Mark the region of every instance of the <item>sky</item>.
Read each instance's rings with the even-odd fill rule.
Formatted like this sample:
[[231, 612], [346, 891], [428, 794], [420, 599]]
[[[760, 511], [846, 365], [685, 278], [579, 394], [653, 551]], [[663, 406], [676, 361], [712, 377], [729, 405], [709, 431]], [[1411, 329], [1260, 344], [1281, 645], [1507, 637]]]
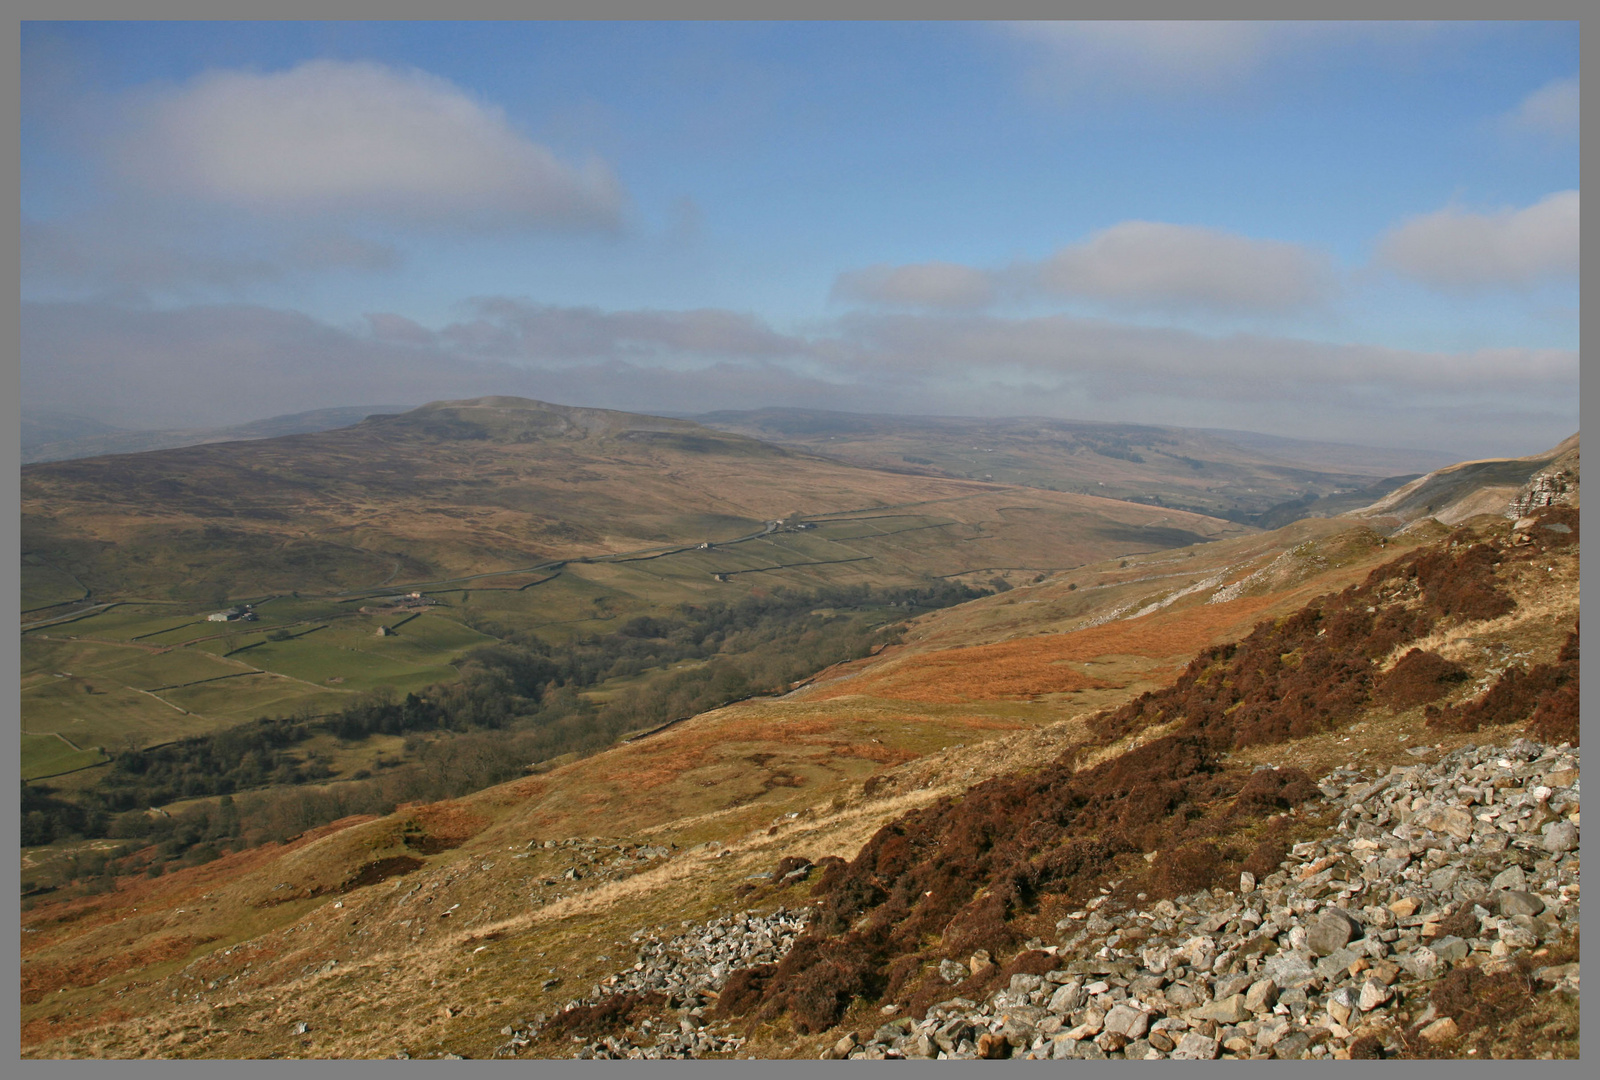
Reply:
[[1043, 416], [1230, 429], [1475, 456], [1533, 454], [1578, 430], [1578, 26], [1564, 22], [541, 23], [23, 22], [21, 56], [21, 324], [23, 416], [73, 415], [135, 429], [221, 425], [318, 408], [514, 394], [567, 404], [678, 414], [778, 406], [929, 415]]

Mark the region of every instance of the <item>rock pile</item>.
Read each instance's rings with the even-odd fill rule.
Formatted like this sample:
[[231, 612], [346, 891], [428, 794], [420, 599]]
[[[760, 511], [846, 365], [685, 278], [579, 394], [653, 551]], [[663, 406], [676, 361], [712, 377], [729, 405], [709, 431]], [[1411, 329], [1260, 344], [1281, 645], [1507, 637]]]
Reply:
[[[1020, 974], [982, 1003], [958, 996], [931, 1006], [921, 1020], [906, 1016], [883, 1025], [869, 1040], [845, 1039], [823, 1056], [859, 1058], [1346, 1058], [1382, 1047], [1397, 1053], [1403, 1029], [1442, 1044], [1461, 1035], [1454, 1020], [1423, 1007], [1427, 986], [1456, 966], [1471, 964], [1488, 974], [1513, 968], [1516, 957], [1576, 933], [1579, 919], [1579, 751], [1519, 740], [1507, 747], [1464, 747], [1432, 765], [1420, 763], [1373, 778], [1352, 767], [1336, 770], [1319, 782], [1323, 797], [1340, 808], [1337, 828], [1323, 839], [1297, 845], [1279, 870], [1258, 883], [1246, 873], [1233, 893], [1219, 889], [1123, 910], [1105, 894], [1061, 921], [1062, 944], [1044, 949], [1064, 959], [1059, 969], [1042, 975]], [[1574, 997], [1579, 993], [1578, 964], [1537, 968], [1536, 979]], [[952, 984], [990, 958], [976, 955], [967, 966], [947, 959], [939, 971]]]
[[[1059, 958], [1058, 968], [1041, 975], [1019, 974], [983, 1002], [956, 996], [929, 1007], [924, 1016], [892, 1019], [869, 1036], [851, 1033], [821, 1055], [830, 1058], [1343, 1058], [1398, 1052], [1406, 1030], [1443, 1045], [1462, 1035], [1456, 1021], [1427, 1004], [1429, 986], [1455, 967], [1472, 964], [1486, 974], [1513, 969], [1516, 959], [1574, 935], [1579, 927], [1579, 750], [1519, 739], [1506, 747], [1463, 747], [1430, 764], [1431, 748], [1413, 750], [1419, 761], [1374, 776], [1350, 765], [1320, 779], [1321, 798], [1338, 809], [1337, 824], [1324, 838], [1296, 845], [1277, 871], [1258, 882], [1245, 873], [1234, 891], [1217, 889], [1150, 903], [1121, 904], [1110, 890], [1059, 922], [1060, 944], [1028, 943]], [[805, 925], [810, 912], [780, 909], [768, 916], [745, 913], [705, 924], [667, 941], [641, 931], [637, 964], [605, 980], [573, 1008], [630, 993], [658, 993], [679, 1010], [676, 1022], [637, 1033], [657, 1040], [648, 1047], [623, 1034], [585, 1043], [578, 1057], [693, 1057], [734, 1051], [741, 1040], [705, 1029], [702, 1009], [735, 968], [781, 959]], [[1574, 997], [1579, 994], [1579, 965], [1572, 963], [1535, 968], [1540, 983]], [[982, 954], [941, 962], [938, 976], [958, 984], [994, 961]]]
[[[707, 1027], [703, 1015], [732, 972], [740, 968], [782, 960], [808, 923], [811, 911], [780, 908], [770, 913], [743, 912], [692, 927], [668, 940], [642, 929], [632, 936], [638, 950], [635, 965], [598, 982], [586, 997], [567, 1002], [566, 1011], [603, 1003], [625, 995], [660, 995], [677, 1014], [675, 1023], [640, 1022], [638, 1040], [653, 1039], [649, 1046], [621, 1033], [585, 1043], [573, 1056], [581, 1058], [691, 1058], [713, 1053], [728, 1053], [738, 1048], [744, 1040]], [[537, 1023], [527, 1032], [507, 1031], [513, 1038], [502, 1050], [526, 1044], [542, 1025]]]
[[563, 870], [539, 879], [536, 884], [542, 886], [558, 886], [566, 882], [588, 880], [591, 885], [599, 882], [620, 880], [672, 854], [668, 846], [635, 843], [630, 841], [609, 842], [601, 838], [571, 838], [562, 840], [529, 841], [529, 852], [515, 857], [530, 858], [534, 849], [556, 850], [558, 856], [565, 854], [574, 861]]

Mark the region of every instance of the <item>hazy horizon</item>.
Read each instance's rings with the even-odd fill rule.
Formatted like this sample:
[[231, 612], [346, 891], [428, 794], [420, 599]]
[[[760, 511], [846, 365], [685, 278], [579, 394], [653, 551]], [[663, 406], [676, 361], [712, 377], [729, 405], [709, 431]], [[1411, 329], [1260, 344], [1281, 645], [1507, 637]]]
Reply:
[[66, 413], [129, 429], [215, 428], [365, 401], [423, 402], [503, 393], [574, 405], [677, 414], [784, 407], [898, 415], [1058, 418], [1169, 425], [1476, 457], [1534, 454], [1578, 430], [1578, 35], [1576, 23], [31, 23], [22, 24], [22, 397], [24, 417]]

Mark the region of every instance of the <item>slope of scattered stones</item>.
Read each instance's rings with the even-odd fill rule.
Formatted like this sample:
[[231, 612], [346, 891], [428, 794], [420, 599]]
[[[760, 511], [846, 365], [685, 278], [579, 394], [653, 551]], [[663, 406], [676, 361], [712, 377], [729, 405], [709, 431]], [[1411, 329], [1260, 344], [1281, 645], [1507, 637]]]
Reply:
[[1090, 723], [1105, 744], [1144, 731], [1162, 735], [1090, 770], [1076, 769], [1079, 746], [1039, 770], [992, 779], [883, 827], [848, 865], [831, 867], [819, 886], [819, 916], [813, 930], [781, 964], [751, 971], [750, 1009], [758, 1019], [787, 1015], [801, 1033], [830, 1028], [856, 998], [884, 997], [921, 1005], [918, 974], [931, 954], [1010, 949], [1027, 937], [1026, 918], [1046, 896], [1079, 897], [1108, 874], [1140, 872], [1129, 865], [1138, 855], [1163, 857], [1143, 873], [1150, 891], [1170, 896], [1277, 862], [1282, 839], [1257, 823], [1295, 799], [1306, 778], [1287, 772], [1268, 782], [1224, 761], [1227, 751], [1319, 734], [1349, 722], [1370, 702], [1386, 655], [1439, 627], [1495, 619], [1517, 606], [1496, 579], [1501, 567], [1577, 541], [1575, 513], [1553, 508], [1532, 524], [1540, 538], [1525, 544], [1531, 529], [1461, 529], [1439, 544], [1415, 550], [1372, 571], [1363, 584], [1320, 598], [1290, 616], [1262, 624], [1243, 641], [1206, 650], [1166, 689], [1146, 694]]
[[[1160, 900], [1109, 885], [1059, 921], [1056, 945], [1035, 940], [1002, 971], [986, 949], [939, 963], [935, 977], [947, 995], [908, 1016], [891, 1004], [876, 1031], [847, 1034], [821, 1056], [840, 1058], [1365, 1058], [1471, 1052], [1497, 1056], [1519, 1016], [1536, 1013], [1540, 1030], [1509, 1050], [1533, 1056], [1577, 1055], [1580, 751], [1519, 738], [1507, 746], [1464, 746], [1432, 764], [1396, 765], [1377, 777], [1347, 766], [1320, 778], [1301, 810], [1322, 813], [1328, 827], [1318, 837], [1295, 844], [1269, 874], [1242, 873], [1234, 889], [1215, 887]], [[571, 1015], [588, 1019], [623, 989], [636, 1001], [682, 967], [701, 971], [706, 958], [775, 951], [774, 919], [790, 935], [805, 917], [782, 909], [771, 920], [747, 915], [719, 921], [662, 945], [647, 936], [636, 968], [608, 979]], [[707, 998], [741, 993], [737, 978], [713, 977], [686, 999], [675, 1023], [635, 1019], [633, 1031], [575, 1040], [577, 1057], [697, 1056], [737, 1051], [738, 1037], [705, 1031]]]
[[[765, 1021], [785, 1017], [801, 1034], [829, 1029], [857, 1000], [882, 1000], [916, 1015], [938, 993], [929, 966], [1013, 949], [1037, 927], [1039, 915], [1067, 900], [1082, 902], [1113, 875], [1135, 881], [1141, 898], [1199, 895], [1229, 875], [1271, 878], [1282, 862], [1295, 824], [1281, 812], [1316, 790], [1296, 769], [1245, 771], [1227, 761], [1229, 750], [1323, 733], [1348, 722], [1387, 691], [1412, 702], [1445, 695], [1457, 680], [1449, 663], [1384, 664], [1406, 644], [1437, 630], [1502, 618], [1517, 605], [1496, 579], [1504, 565], [1531, 561], [1577, 540], [1576, 513], [1554, 508], [1511, 528], [1460, 529], [1444, 543], [1410, 553], [1373, 571], [1363, 584], [1315, 601], [1294, 615], [1263, 625], [1243, 641], [1203, 652], [1170, 688], [1143, 696], [1095, 722], [1103, 743], [1149, 731], [1150, 741], [1091, 769], [1076, 770], [1077, 752], [1025, 774], [1000, 776], [887, 825], [849, 862], [831, 860], [818, 887], [817, 920], [785, 958], [736, 971], [719, 1003], [719, 1013]], [[1514, 706], [1495, 711], [1492, 722], [1523, 721], [1552, 709], [1552, 695], [1576, 694], [1576, 627], [1559, 662], [1561, 679], [1534, 679], [1538, 692], [1517, 694]], [[1011, 965], [978, 964], [963, 982], [980, 997], [997, 979], [1044, 974], [1043, 941], [1035, 934]], [[1483, 701], [1522, 671], [1508, 667]], [[1401, 859], [1400, 851], [1386, 849], [1367, 863]]]

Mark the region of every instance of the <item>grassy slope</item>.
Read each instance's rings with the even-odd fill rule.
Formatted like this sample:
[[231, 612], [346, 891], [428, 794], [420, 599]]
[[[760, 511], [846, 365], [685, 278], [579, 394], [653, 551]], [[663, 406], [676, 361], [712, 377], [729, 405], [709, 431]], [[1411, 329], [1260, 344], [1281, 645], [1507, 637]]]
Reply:
[[[798, 513], [815, 516], [896, 508], [935, 519], [953, 534], [894, 559], [892, 544], [867, 546], [891, 574], [949, 573], [991, 565], [1028, 566], [1028, 557], [1048, 549], [1075, 560], [1169, 544], [1182, 532], [1217, 536], [1218, 523], [1190, 515], [1039, 491], [1021, 493], [987, 484], [890, 474], [786, 452], [762, 443], [676, 421], [488, 400], [435, 406], [339, 431], [28, 467], [23, 477], [24, 550], [80, 577], [100, 597], [209, 600], [277, 592], [333, 593], [520, 569], [540, 562], [725, 539], [761, 530], [762, 522]], [[1065, 553], [1038, 533], [1072, 527], [1080, 550]], [[964, 540], [985, 558], [937, 559], [950, 539]], [[1152, 526], [1170, 531], [1151, 540], [1140, 534]]]
[[[719, 710], [634, 744], [448, 804], [360, 824], [127, 887], [114, 896], [37, 907], [26, 919], [24, 982], [43, 991], [23, 1012], [28, 1054], [220, 1056], [486, 1053], [503, 1023], [558, 1005], [607, 970], [631, 930], [738, 908], [734, 886], [788, 854], [851, 856], [883, 820], [990, 775], [1050, 758], [1083, 736], [1082, 716], [1166, 679], [1176, 663], [1204, 645], [1240, 636], [1260, 619], [1293, 610], [1314, 594], [1340, 588], [1424, 536], [1378, 544], [1370, 532], [1301, 523], [1278, 540], [1248, 538], [1165, 559], [1121, 560], [918, 619], [906, 646], [816, 680], [808, 691]], [[1507, 583], [1524, 603], [1517, 613], [1444, 644], [1476, 673], [1507, 643], [1536, 660], [1552, 657], [1577, 611], [1577, 552], [1551, 556], [1558, 573]], [[536, 884], [571, 863], [560, 850], [517, 860], [530, 840], [596, 834], [678, 844], [681, 852], [656, 869], [599, 887]], [[1354, 744], [1330, 737], [1251, 751], [1266, 759], [1316, 769], [1363, 753], [1379, 764], [1421, 731], [1418, 715], [1373, 710]], [[316, 888], [336, 887], [364, 862], [406, 851], [400, 831], [408, 817], [429, 833], [461, 846], [432, 856], [411, 876], [348, 893], [336, 909]], [[954, 674], [996, 646], [1012, 648], [1003, 694], [983, 674], [963, 681]], [[1060, 669], [1075, 671], [1091, 655], [1114, 659], [1093, 688], [1063, 689]], [[752, 1050], [815, 1056], [813, 1044], [772, 1029]], [[289, 1023], [324, 1013], [339, 1002], [341, 1025], [293, 1039]], [[195, 974], [240, 980], [184, 1000], [198, 985], [173, 973], [192, 960]], [[422, 921], [400, 899], [417, 886], [440, 898]], [[1141, 616], [1136, 613], [1220, 572], [1220, 582]], [[1230, 580], [1247, 582], [1229, 603], [1204, 602]], [[64, 1038], [70, 1030], [116, 1017], [149, 1016]], [[564, 981], [550, 992], [533, 989], [552, 967]], [[727, 857], [696, 845], [714, 839], [729, 845]], [[460, 904], [453, 921], [436, 918], [445, 901]], [[860, 783], [871, 774], [884, 779], [869, 798]], [[324, 974], [306, 974], [332, 957], [340, 964]], [[1123, 617], [1084, 627], [1121, 607]]]
[[[499, 398], [429, 407], [339, 431], [25, 468], [23, 575], [33, 601], [79, 597], [78, 579], [110, 606], [24, 632], [24, 713], [27, 729], [121, 745], [128, 734], [146, 745], [256, 715], [318, 708], [381, 683], [405, 690], [456, 677], [451, 661], [463, 651], [508, 630], [533, 630], [557, 640], [612, 627], [634, 614], [710, 599], [733, 600], [754, 588], [915, 584], [929, 576], [1021, 580], [1122, 552], [1141, 552], [1245, 531], [1217, 519], [1097, 498], [885, 473], [817, 459], [678, 421]], [[428, 581], [437, 609], [386, 639], [374, 634], [387, 615], [359, 615], [351, 590], [380, 594]], [[204, 615], [226, 602], [257, 600], [259, 622], [208, 624]], [[764, 533], [764, 522], [802, 511], [816, 527]], [[600, 559], [615, 552], [639, 553], [616, 561], [574, 562], [532, 573], [513, 572], [557, 560]], [[27, 615], [24, 625], [80, 610], [69, 605]], [[292, 642], [267, 641], [279, 629], [296, 634]]]

